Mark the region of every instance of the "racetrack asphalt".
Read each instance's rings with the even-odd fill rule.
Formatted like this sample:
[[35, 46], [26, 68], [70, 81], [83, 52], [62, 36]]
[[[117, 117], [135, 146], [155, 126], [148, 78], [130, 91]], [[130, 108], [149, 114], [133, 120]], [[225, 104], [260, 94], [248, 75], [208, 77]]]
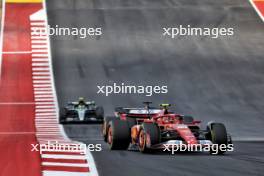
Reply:
[[[103, 36], [83, 39], [72, 36], [51, 36], [51, 43], [55, 80], [60, 106], [81, 96], [91, 99], [104, 106], [107, 115], [112, 115], [115, 106], [140, 106], [142, 101], [149, 100], [157, 104], [165, 102], [175, 104], [175, 111], [185, 114], [191, 114], [204, 122], [213, 120], [225, 123], [229, 132], [237, 140], [247, 140], [261, 138], [264, 132], [264, 123], [263, 119], [264, 109], [263, 97], [264, 93], [264, 62], [263, 57], [264, 35], [264, 24], [259, 18], [249, 2], [243, 0], [221, 1], [200, 0], [196, 1], [188, 0], [128, 0], [124, 1], [114, 0], [47, 0], [48, 18], [50, 26], [58, 25], [64, 27], [103, 27]], [[205, 154], [181, 154], [173, 156], [163, 154], [149, 155], [143, 155], [138, 152], [126, 151], [117, 151], [111, 152], [103, 142], [100, 133], [100, 125], [65, 125], [64, 129], [70, 138], [88, 143], [103, 143], [103, 151], [93, 153], [100, 175], [156, 175], [166, 174], [171, 175], [179, 174], [184, 175], [263, 175], [263, 142], [235, 142], [235, 151], [223, 156], [209, 156]], [[172, 39], [162, 37], [163, 27], [175, 27], [179, 25], [189, 25], [197, 27], [233, 27], [235, 32], [234, 36], [215, 38], [191, 36]], [[114, 82], [132, 85], [168, 85], [168, 94], [154, 95], [150, 97], [139, 95], [115, 95], [107, 96], [96, 94], [98, 85], [110, 85]]]
[[176, 175], [192, 176], [195, 175], [202, 176], [206, 175], [221, 176], [226, 175], [230, 176], [253, 175], [260, 176], [264, 171], [264, 158], [263, 142], [234, 142], [234, 146], [235, 150], [222, 156], [211, 155], [206, 152], [186, 153], [188, 152], [176, 153], [173, 155], [168, 152], [164, 153], [163, 151], [152, 154], [143, 154], [137, 151], [132, 150], [128, 151], [111, 151], [106, 143], [104, 143], [100, 134], [100, 125], [64, 125], [66, 133], [72, 139], [81, 141], [87, 144], [102, 144], [102, 151], [98, 152], [92, 152], [98, 169], [99, 175], [103, 176], [112, 175], [119, 176], [123, 175], [128, 176], [136, 175], [143, 176], [155, 175], [153, 176], [167, 175], [171, 176]]

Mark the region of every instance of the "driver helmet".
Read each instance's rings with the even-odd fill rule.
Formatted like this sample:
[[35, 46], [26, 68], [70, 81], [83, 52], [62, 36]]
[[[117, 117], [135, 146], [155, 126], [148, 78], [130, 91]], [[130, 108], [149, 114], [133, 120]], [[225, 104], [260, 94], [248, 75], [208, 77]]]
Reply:
[[81, 105], [85, 105], [86, 104], [84, 98], [83, 97], [79, 97], [78, 104]]
[[169, 111], [168, 110], [171, 105], [172, 104], [160, 104], [160, 105], [163, 109], [164, 110], [164, 114], [169, 114]]

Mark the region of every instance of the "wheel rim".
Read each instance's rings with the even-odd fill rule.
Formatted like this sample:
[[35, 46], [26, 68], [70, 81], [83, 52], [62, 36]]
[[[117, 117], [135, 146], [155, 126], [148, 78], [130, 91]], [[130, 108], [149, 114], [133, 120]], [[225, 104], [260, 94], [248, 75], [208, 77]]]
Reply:
[[145, 145], [145, 135], [143, 130], [141, 130], [139, 137], [139, 145], [140, 149], [143, 149]]
[[112, 127], [109, 127], [108, 132], [108, 142], [111, 146], [113, 140], [112, 129]]

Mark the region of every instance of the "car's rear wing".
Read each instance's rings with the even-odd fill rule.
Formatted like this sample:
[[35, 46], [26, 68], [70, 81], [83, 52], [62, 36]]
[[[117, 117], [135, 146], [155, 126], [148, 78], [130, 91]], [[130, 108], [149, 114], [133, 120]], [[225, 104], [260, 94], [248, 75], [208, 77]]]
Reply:
[[148, 109], [142, 108], [131, 108], [117, 107], [116, 109], [115, 107], [115, 112], [120, 113], [124, 113], [130, 115], [151, 115], [160, 113], [163, 110], [156, 108], [151, 108], [147, 110]]

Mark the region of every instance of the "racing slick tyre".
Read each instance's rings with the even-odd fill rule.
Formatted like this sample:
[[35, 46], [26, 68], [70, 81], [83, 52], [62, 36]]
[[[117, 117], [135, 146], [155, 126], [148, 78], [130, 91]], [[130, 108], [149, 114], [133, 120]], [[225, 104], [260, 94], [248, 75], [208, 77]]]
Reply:
[[220, 145], [225, 144], [223, 145], [227, 145], [228, 141], [227, 132], [225, 126], [221, 123], [213, 123], [210, 129], [210, 134], [211, 140], [213, 144], [217, 144], [218, 145], [217, 152], [216, 150], [216, 146], [212, 146], [212, 148], [210, 152], [212, 154], [222, 154], [226, 152], [225, 150], [220, 150]]
[[160, 130], [156, 123], [142, 123], [141, 128], [139, 135], [139, 142], [138, 144], [140, 152], [145, 153], [149, 153], [153, 151], [151, 148], [151, 146], [157, 144], [161, 142], [161, 139]]
[[106, 117], [105, 117], [103, 122], [102, 129], [103, 138], [106, 143], [107, 141], [107, 137], [108, 133], [109, 123], [111, 120], [118, 119], [114, 116], [108, 116]]
[[107, 141], [110, 146], [110, 149], [113, 150], [126, 150], [128, 147], [130, 143], [130, 131], [128, 125], [129, 124], [125, 121], [120, 120], [116, 119], [110, 121], [108, 130]]
[[101, 119], [103, 119], [104, 115], [104, 111], [103, 107], [99, 106], [97, 107], [96, 108], [95, 112], [96, 118]]

